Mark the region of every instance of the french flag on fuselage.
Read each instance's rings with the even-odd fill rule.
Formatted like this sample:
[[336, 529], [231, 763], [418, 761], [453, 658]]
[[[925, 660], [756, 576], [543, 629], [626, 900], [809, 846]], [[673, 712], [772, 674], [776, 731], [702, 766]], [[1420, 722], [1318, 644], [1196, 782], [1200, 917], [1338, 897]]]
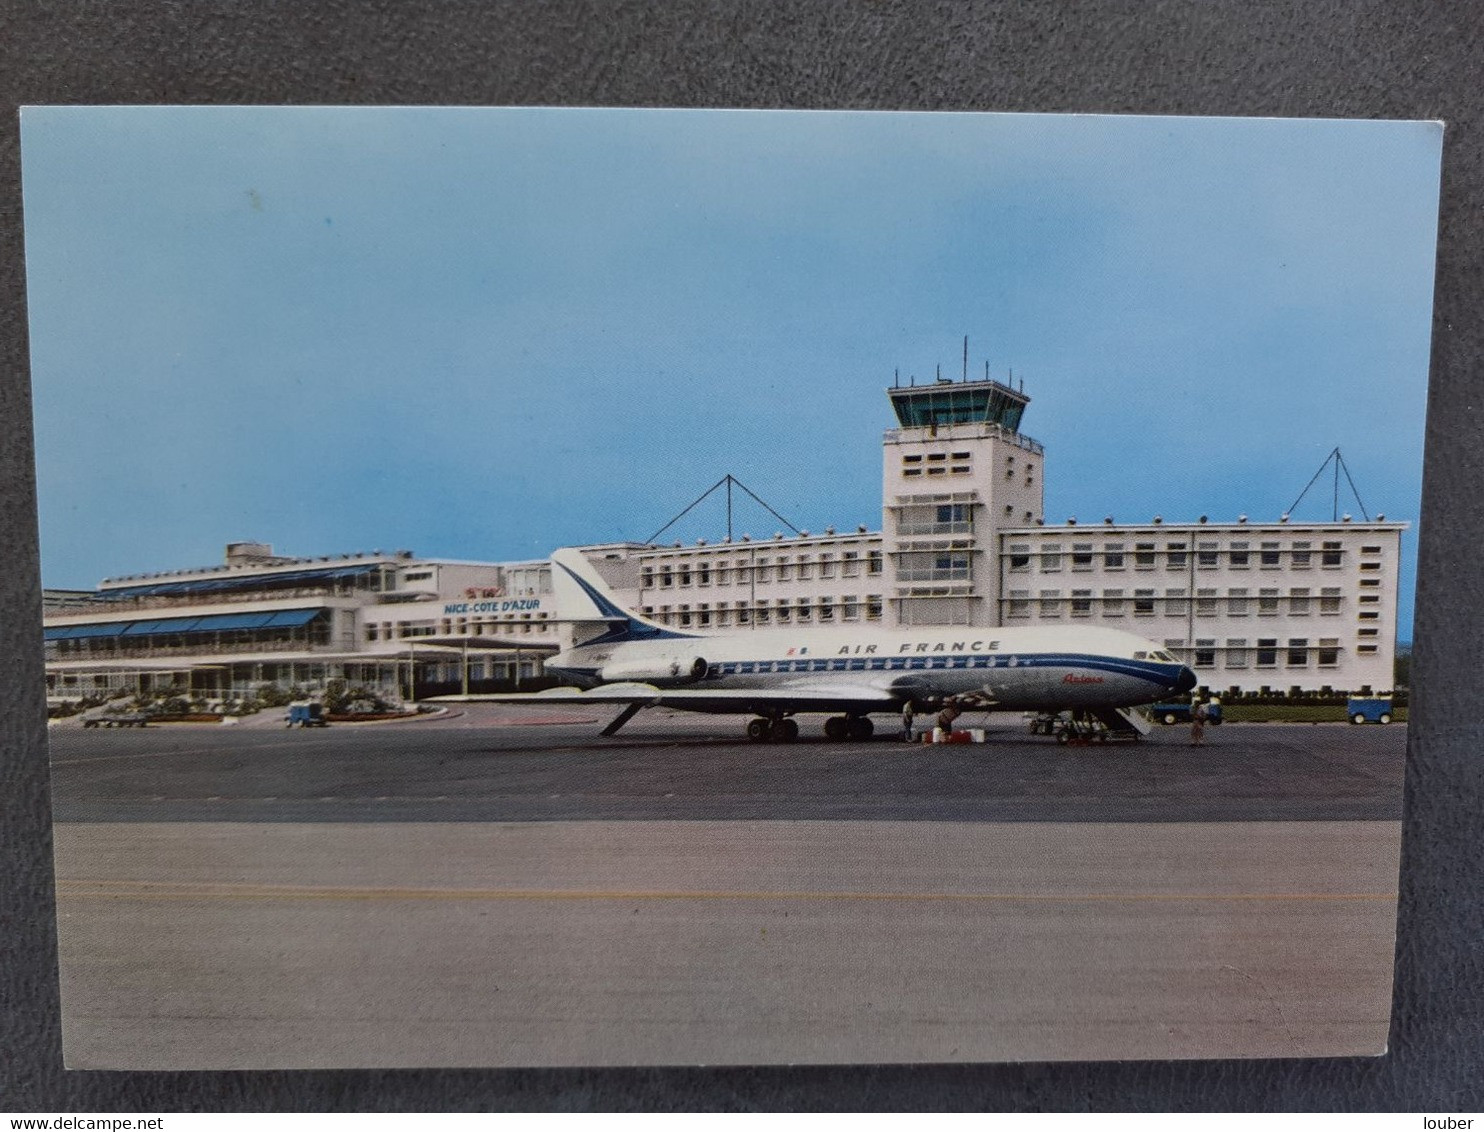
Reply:
[[789, 648], [786, 655], [790, 656], [807, 654], [807, 647], [800, 647], [796, 648]]

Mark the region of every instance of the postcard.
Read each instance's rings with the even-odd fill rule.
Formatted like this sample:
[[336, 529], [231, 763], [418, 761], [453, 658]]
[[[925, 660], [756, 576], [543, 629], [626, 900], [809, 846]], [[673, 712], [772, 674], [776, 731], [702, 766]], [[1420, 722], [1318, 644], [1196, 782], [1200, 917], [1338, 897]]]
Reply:
[[1442, 134], [1437, 122], [930, 113], [623, 109], [43, 106], [22, 111], [22, 154], [65, 1059], [71, 1068], [129, 1069], [894, 1063], [1378, 1055], [1390, 1020], [1413, 603]]

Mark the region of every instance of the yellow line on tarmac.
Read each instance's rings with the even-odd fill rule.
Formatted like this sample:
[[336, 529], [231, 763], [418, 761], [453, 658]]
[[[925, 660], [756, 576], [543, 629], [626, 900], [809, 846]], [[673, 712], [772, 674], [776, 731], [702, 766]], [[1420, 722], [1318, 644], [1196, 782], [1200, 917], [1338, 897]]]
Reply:
[[549, 901], [749, 901], [778, 900], [972, 903], [977, 902], [1107, 902], [1396, 901], [1397, 892], [1320, 893], [1288, 892], [1236, 893], [1161, 893], [1149, 892], [1097, 893], [909, 892], [842, 890], [802, 891], [694, 890], [511, 889], [311, 886], [78, 880], [58, 881], [58, 896], [73, 899], [160, 899]]

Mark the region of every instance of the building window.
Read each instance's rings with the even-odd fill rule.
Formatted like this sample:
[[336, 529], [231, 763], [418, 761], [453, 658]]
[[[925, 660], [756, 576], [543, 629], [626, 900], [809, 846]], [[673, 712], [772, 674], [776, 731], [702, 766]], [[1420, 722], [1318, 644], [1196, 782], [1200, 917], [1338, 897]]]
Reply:
[[810, 621], [812, 617], [812, 609], [808, 598], [802, 597], [797, 599], [795, 613], [796, 620], [800, 623], [805, 623]]
[[1216, 589], [1200, 588], [1196, 592], [1196, 615], [1200, 617], [1215, 617], [1218, 611]]
[[1378, 650], [1376, 645], [1370, 644], [1359, 645], [1356, 652], [1368, 655], [1377, 653]]
[[1227, 607], [1229, 616], [1246, 616], [1248, 612], [1248, 591], [1244, 588], [1230, 588], [1228, 593]]
[[1010, 590], [1007, 608], [1007, 617], [1016, 618], [1024, 618], [1030, 616], [1030, 609], [1029, 590]]
[[1310, 609], [1310, 591], [1306, 588], [1294, 588], [1290, 590], [1289, 613], [1292, 616], [1308, 616]]
[[848, 578], [859, 576], [859, 553], [851, 550], [844, 553], [842, 564], [842, 576]]
[[1211, 668], [1215, 666], [1215, 639], [1197, 639], [1195, 643], [1193, 666], [1199, 668]]
[[1291, 557], [1291, 564], [1294, 568], [1305, 569], [1311, 567], [1311, 542], [1301, 541], [1293, 543], [1293, 551]]
[[1186, 544], [1182, 542], [1172, 542], [1167, 544], [1167, 569], [1174, 570], [1185, 570], [1187, 566], [1187, 557]]
[[1059, 543], [1047, 543], [1042, 545], [1040, 556], [1040, 567], [1043, 572], [1055, 572], [1061, 570], [1061, 547]]
[[711, 583], [711, 569], [709, 564], [704, 562], [698, 565], [698, 584], [702, 586], [709, 586]]
[[1229, 565], [1235, 569], [1248, 569], [1250, 555], [1249, 550], [1249, 544], [1245, 542], [1232, 542], [1229, 551]]
[[1323, 543], [1321, 555], [1321, 566], [1325, 568], [1336, 568], [1342, 566], [1342, 544], [1337, 541], [1327, 541]]
[[859, 599], [855, 596], [847, 596], [843, 598], [842, 607], [842, 619], [848, 621], [855, 621], [859, 619]]
[[1121, 617], [1124, 613], [1124, 591], [1120, 589], [1104, 589], [1103, 594], [1103, 613], [1105, 617]]
[[1339, 659], [1338, 639], [1328, 638], [1319, 640], [1318, 651], [1318, 666], [1323, 667], [1334, 667], [1338, 665]]
[[1288, 643], [1286, 662], [1289, 667], [1306, 667], [1308, 663], [1308, 642], [1306, 638], [1292, 638]]
[[1092, 543], [1073, 543], [1071, 556], [1072, 570], [1077, 571], [1090, 571], [1093, 567]]
[[1279, 603], [1278, 590], [1274, 588], [1259, 589], [1258, 606], [1258, 615], [1263, 616], [1269, 616], [1276, 615], [1279, 611]]
[[661, 588], [669, 588], [673, 586], [673, 576], [672, 567], [668, 565], [661, 566], [660, 577], [660, 584]]
[[1135, 616], [1153, 616], [1155, 612], [1155, 604], [1154, 591], [1150, 589], [1135, 589], [1133, 607]]
[[835, 609], [834, 600], [832, 596], [824, 596], [819, 599], [819, 603], [818, 612], [820, 621], [834, 621]]
[[1124, 566], [1124, 544], [1108, 544], [1104, 551], [1104, 567], [1108, 570], [1122, 570]]
[[883, 601], [881, 595], [868, 595], [866, 601], [866, 615], [868, 620], [880, 620], [883, 613]]
[[1166, 614], [1184, 616], [1187, 611], [1187, 596], [1184, 588], [1172, 588], [1165, 591], [1166, 601]]
[[1219, 544], [1215, 542], [1199, 542], [1197, 546], [1197, 566], [1201, 569], [1215, 569], [1219, 563]]
[[1228, 639], [1226, 643], [1226, 668], [1231, 669], [1243, 669], [1247, 667], [1248, 661], [1247, 639]]
[[797, 563], [797, 576], [800, 581], [812, 580], [814, 573], [814, 567], [813, 563], [800, 556]]
[[868, 552], [867, 565], [867, 572], [871, 575], [880, 575], [883, 571], [883, 552], [879, 550], [872, 550]]
[[777, 559], [776, 566], [776, 572], [777, 580], [781, 582], [791, 580], [792, 574], [792, 567], [787, 557], [784, 556]]
[[819, 561], [819, 575], [821, 579], [834, 578], [836, 574], [836, 566], [832, 555], [822, 554]]
[[1009, 569], [1013, 572], [1025, 572], [1029, 571], [1030, 557], [1029, 552], [1030, 548], [1028, 544], [1010, 544], [1009, 549]]
[[1061, 592], [1057, 590], [1041, 590], [1040, 595], [1040, 613], [1043, 618], [1059, 618], [1062, 614]]
[[1092, 609], [1092, 591], [1084, 589], [1074, 589], [1071, 593], [1071, 616], [1076, 617], [1087, 617], [1091, 615]]
[[716, 582], [718, 586], [729, 585], [731, 578], [730, 563], [726, 561], [717, 562], [716, 571]]
[[[1322, 615], [1333, 615], [1341, 613], [1341, 590], [1337, 587], [1327, 587], [1320, 590], [1319, 611]], [[1376, 600], [1375, 595], [1367, 595], [1360, 598], [1362, 602], [1369, 600]]]
[[1142, 570], [1153, 569], [1156, 563], [1156, 543], [1135, 543], [1135, 568]]
[[641, 588], [647, 589], [652, 588], [654, 580], [654, 572], [652, 566], [645, 566], [641, 568]]
[[679, 566], [679, 585], [682, 587], [688, 587], [692, 585], [692, 571], [689, 563]]
[[1275, 668], [1277, 664], [1277, 639], [1258, 639], [1256, 651], [1256, 667], [1261, 668]]
[[1278, 542], [1263, 542], [1260, 547], [1259, 558], [1260, 567], [1264, 569], [1275, 569], [1281, 566], [1281, 556]]

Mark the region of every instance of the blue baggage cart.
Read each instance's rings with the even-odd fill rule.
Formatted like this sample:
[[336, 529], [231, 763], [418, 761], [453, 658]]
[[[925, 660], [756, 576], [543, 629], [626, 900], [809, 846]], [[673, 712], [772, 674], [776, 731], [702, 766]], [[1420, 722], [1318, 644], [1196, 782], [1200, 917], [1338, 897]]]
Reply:
[[1389, 724], [1393, 720], [1391, 699], [1382, 697], [1352, 697], [1347, 702], [1347, 716], [1352, 724], [1361, 724], [1370, 723]]

